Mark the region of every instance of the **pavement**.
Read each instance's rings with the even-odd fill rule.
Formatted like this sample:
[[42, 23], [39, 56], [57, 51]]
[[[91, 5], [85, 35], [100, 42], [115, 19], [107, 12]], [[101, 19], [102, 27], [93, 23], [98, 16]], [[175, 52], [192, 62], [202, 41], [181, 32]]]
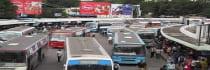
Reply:
[[44, 61], [34, 70], [63, 70], [64, 66], [64, 65], [63, 61], [64, 63], [63, 59], [62, 62], [58, 63], [57, 60], [56, 52], [58, 50], [54, 48], [48, 48], [48, 50], [46, 54], [44, 55], [46, 55]]
[[[48, 50], [46, 54], [46, 57], [42, 63], [36, 68], [33, 70], [63, 70], [64, 66], [62, 65], [64, 65], [64, 61], [63, 61], [60, 63], [57, 62], [56, 51], [58, 50], [54, 48], [48, 48]], [[150, 54], [148, 50], [147, 53], [147, 70], [159, 70], [160, 68], [161, 67], [166, 63], [164, 59], [160, 58], [161, 59], [151, 58], [150, 59]], [[96, 34], [95, 39], [96, 37], [96, 39], [104, 48], [108, 53], [111, 57], [112, 51], [112, 49], [113, 45], [108, 43], [108, 41], [107, 37], [102, 36], [104, 35]], [[137, 70], [137, 69], [136, 65], [122, 65], [122, 63], [120, 66], [120, 70]]]

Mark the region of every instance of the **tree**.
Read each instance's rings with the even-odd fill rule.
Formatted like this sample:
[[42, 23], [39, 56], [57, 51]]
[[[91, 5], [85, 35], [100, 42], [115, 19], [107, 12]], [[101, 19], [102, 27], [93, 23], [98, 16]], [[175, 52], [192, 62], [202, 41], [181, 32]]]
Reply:
[[205, 17], [210, 18], [210, 4], [209, 6], [210, 3], [206, 3], [208, 4], [204, 4], [204, 8], [200, 14], [201, 16]]
[[13, 5], [10, 1], [11, 0], [0, 0], [0, 6], [1, 4], [0, 9], [0, 19], [7, 19], [16, 18], [16, 11], [17, 7]]
[[[38, 16], [44, 18], [58, 18], [67, 17], [67, 15], [64, 11], [64, 9], [50, 8], [43, 8], [43, 12], [42, 15]], [[55, 16], [55, 13], [60, 13], [62, 15], [60, 16]]]
[[78, 7], [80, 2], [80, 0], [45, 0], [44, 2], [47, 4], [55, 5], [60, 8], [63, 7], [61, 8], [74, 7]]

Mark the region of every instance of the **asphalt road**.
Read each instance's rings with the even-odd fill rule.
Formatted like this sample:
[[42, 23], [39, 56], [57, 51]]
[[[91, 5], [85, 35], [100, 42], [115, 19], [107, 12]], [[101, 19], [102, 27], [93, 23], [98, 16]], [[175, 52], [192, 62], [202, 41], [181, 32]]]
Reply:
[[[46, 57], [42, 63], [36, 68], [33, 70], [63, 70], [64, 66], [64, 61], [63, 61], [59, 63], [57, 61], [56, 53], [57, 49], [53, 48], [49, 48], [46, 54]], [[147, 70], [159, 70], [161, 66], [162, 66], [166, 63], [165, 62], [163, 59], [149, 58], [150, 54], [149, 56], [149, 53], [147, 53]], [[97, 40], [104, 48], [108, 53], [109, 54], [111, 55], [112, 51], [112, 49], [113, 45], [109, 44], [107, 38], [99, 34], [96, 34], [95, 38], [97, 39]], [[137, 69], [136, 65], [120, 65], [120, 70], [137, 70]]]

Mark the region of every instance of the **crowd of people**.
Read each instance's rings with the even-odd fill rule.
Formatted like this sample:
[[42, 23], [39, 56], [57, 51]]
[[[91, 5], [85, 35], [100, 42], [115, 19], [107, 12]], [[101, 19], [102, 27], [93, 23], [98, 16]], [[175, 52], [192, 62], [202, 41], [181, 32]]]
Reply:
[[[208, 62], [208, 59], [206, 57], [198, 55], [195, 50], [183, 48], [183, 46], [179, 44], [172, 41], [166, 40], [168, 39], [163, 39], [160, 37], [153, 40], [153, 45], [150, 49], [151, 56], [149, 57], [153, 58], [155, 55], [157, 59], [158, 58], [160, 57], [160, 54], [166, 54], [167, 56], [167, 62], [164, 66], [159, 69], [162, 70], [174, 70], [177, 68], [175, 67], [180, 67], [184, 70], [210, 70], [210, 66]], [[163, 53], [160, 52], [163, 51]]]

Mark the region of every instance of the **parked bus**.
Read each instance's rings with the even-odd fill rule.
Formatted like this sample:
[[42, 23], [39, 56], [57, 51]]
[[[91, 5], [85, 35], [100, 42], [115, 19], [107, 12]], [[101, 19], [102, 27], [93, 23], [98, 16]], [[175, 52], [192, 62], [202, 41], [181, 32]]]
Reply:
[[47, 48], [46, 48], [48, 40], [48, 35], [44, 34], [35, 34], [33, 35], [28, 35], [19, 37], [9, 41], [0, 45], [0, 70], [34, 70], [34, 68], [38, 66], [44, 58], [45, 57], [45, 53]]
[[65, 70], [113, 70], [113, 63], [111, 58], [101, 45], [97, 42], [95, 38], [91, 37], [69, 37], [71, 38], [66, 38], [66, 48], [65, 50], [66, 54], [65, 52], [66, 57]]
[[48, 45], [49, 47], [58, 48], [64, 48], [64, 46], [65, 38], [68, 37], [82, 36], [83, 34], [88, 33], [88, 31], [84, 31], [88, 29], [84, 27], [71, 27], [69, 28], [59, 30], [55, 30], [50, 33], [50, 40]]
[[157, 34], [158, 28], [147, 28], [143, 29], [139, 29], [137, 32], [138, 34], [142, 39], [145, 43], [145, 46], [150, 47], [154, 46], [153, 45], [153, 42], [152, 42], [155, 37], [157, 37]]
[[112, 56], [113, 61], [118, 63], [121, 64], [137, 64], [141, 61], [147, 62], [146, 61], [146, 53], [144, 43], [142, 40], [136, 33], [128, 31], [124, 29], [123, 28], [120, 32], [116, 32], [114, 35], [114, 45], [113, 49]]
[[21, 26], [12, 28], [2, 31], [0, 31], [0, 40], [1, 38], [0, 42], [2, 42], [2, 43], [15, 38], [23, 35], [29, 35], [33, 34], [36, 30], [34, 27], [24, 26]]
[[90, 27], [91, 28], [91, 32], [98, 32], [100, 28], [101, 31], [107, 31], [108, 27], [109, 26], [113, 25], [109, 23], [105, 23], [93, 22], [87, 22], [85, 25], [85, 27]]

